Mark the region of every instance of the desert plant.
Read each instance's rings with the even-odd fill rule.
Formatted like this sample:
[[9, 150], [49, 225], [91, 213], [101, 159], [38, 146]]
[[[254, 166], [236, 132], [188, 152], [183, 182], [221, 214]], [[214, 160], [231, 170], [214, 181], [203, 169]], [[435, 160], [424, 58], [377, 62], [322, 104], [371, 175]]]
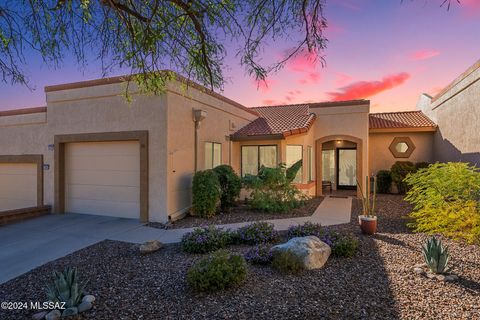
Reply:
[[247, 262], [249, 262], [253, 264], [267, 264], [271, 262], [273, 255], [272, 257], [271, 247], [268, 245], [264, 244], [260, 244], [260, 245], [253, 247], [246, 252], [244, 256]]
[[49, 301], [56, 302], [65, 302], [65, 308], [75, 307], [80, 304], [84, 295], [85, 283], [81, 283], [78, 276], [77, 269], [68, 267], [62, 272], [54, 271], [54, 278], [51, 284], [47, 286], [46, 294]]
[[480, 169], [465, 163], [436, 163], [405, 178], [410, 187], [405, 199], [415, 206], [410, 216], [414, 219], [408, 225], [418, 232], [425, 232], [429, 234], [441, 233], [445, 236], [457, 239], [463, 239], [471, 243], [480, 243]]
[[[344, 257], [346, 258], [354, 256], [358, 248], [358, 240], [355, 238], [351, 236], [347, 235], [337, 235], [331, 246], [332, 251], [332, 255], [336, 257]], [[325, 242], [326, 241], [322, 239], [322, 241], [324, 241]]]
[[213, 170], [205, 170], [196, 172], [193, 179], [192, 193], [193, 193], [192, 209], [192, 213], [198, 215], [202, 217], [211, 217], [215, 215], [218, 202], [219, 202], [221, 193], [220, 188], [220, 184], [217, 176]]
[[391, 173], [389, 170], [379, 170], [377, 174], [377, 192], [385, 194], [386, 193], [390, 193], [391, 186], [392, 182], [392, 178]]
[[423, 254], [424, 260], [431, 272], [438, 274], [444, 273], [448, 271], [448, 267], [449, 257], [448, 248], [443, 246], [442, 241], [433, 236], [424, 243], [422, 252]]
[[184, 234], [181, 241], [182, 248], [185, 252], [192, 253], [205, 253], [217, 250], [226, 247], [230, 242], [232, 237], [231, 232], [212, 226], [208, 227], [200, 228], [196, 228], [191, 232]]
[[377, 178], [378, 177], [374, 176], [373, 187], [373, 197], [372, 199], [371, 192], [370, 181], [370, 177], [366, 176], [365, 181], [365, 194], [361, 186], [357, 180], [357, 184], [361, 194], [362, 200], [363, 215], [370, 217], [374, 217], [375, 215], [376, 196], [377, 182]]
[[287, 231], [287, 238], [290, 239], [295, 237], [316, 236], [319, 238], [324, 234], [321, 224], [316, 224], [309, 221], [308, 221], [301, 225], [298, 225], [290, 226]]
[[247, 267], [245, 259], [241, 256], [229, 253], [223, 250], [220, 250], [207, 257], [202, 259], [189, 269], [187, 273], [187, 283], [196, 290], [201, 291], [212, 292], [226, 289], [237, 285], [241, 283], [245, 280], [247, 273]]
[[413, 163], [409, 161], [396, 161], [392, 166], [390, 171], [391, 171], [392, 180], [395, 184], [397, 188], [398, 193], [403, 194], [407, 191], [408, 186], [406, 182], [404, 181], [408, 174], [413, 173], [417, 171], [417, 169]]
[[239, 197], [241, 189], [241, 179], [229, 165], [219, 165], [212, 170], [217, 174], [220, 185], [221, 193], [220, 199], [221, 203], [221, 210], [224, 212], [229, 212], [231, 207], [234, 205], [236, 199]]
[[415, 166], [417, 171], [424, 168], [428, 168], [430, 164], [429, 162], [418, 162], [414, 164], [416, 165]]
[[273, 268], [285, 274], [297, 274], [304, 270], [303, 264], [300, 257], [296, 255], [293, 251], [289, 250], [281, 250], [273, 252], [272, 265]]
[[266, 243], [274, 242], [278, 237], [278, 235], [274, 228], [274, 226], [272, 223], [264, 222], [255, 222], [248, 225], [239, 228], [236, 233], [237, 235], [236, 239], [241, 243], [252, 245]]
[[296, 175], [302, 166], [302, 160], [300, 160], [287, 169], [284, 163], [275, 168], [270, 168], [262, 166], [256, 176], [252, 175], [246, 175], [243, 179], [243, 183], [246, 188], [251, 190], [251, 197], [248, 203], [252, 208], [268, 212], [285, 212], [298, 207], [303, 204], [306, 196], [297, 189], [292, 183]]

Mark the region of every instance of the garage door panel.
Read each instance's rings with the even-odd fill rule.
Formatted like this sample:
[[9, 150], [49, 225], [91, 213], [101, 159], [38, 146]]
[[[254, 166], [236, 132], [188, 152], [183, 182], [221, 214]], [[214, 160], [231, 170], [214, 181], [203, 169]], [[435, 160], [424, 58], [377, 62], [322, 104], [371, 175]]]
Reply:
[[134, 202], [138, 202], [139, 198], [139, 189], [135, 187], [115, 186], [82, 185], [69, 185], [66, 191], [67, 197], [70, 198], [90, 200], [122, 201]]
[[127, 170], [124, 168], [131, 168], [136, 166], [139, 162], [139, 157], [135, 155], [114, 155], [116, 156], [110, 155], [100, 156], [76, 156], [71, 158], [67, 161], [67, 165], [75, 170], [100, 171], [108, 171]]
[[74, 213], [92, 214], [99, 215], [112, 216], [116, 217], [127, 218], [138, 217], [139, 214], [138, 209], [138, 202], [116, 202], [96, 200], [72, 199], [68, 199], [67, 204], [69, 208], [69, 212]]
[[37, 168], [36, 164], [1, 163], [0, 166], [0, 211], [4, 211], [32, 207], [37, 205]]
[[96, 179], [98, 181], [95, 185], [104, 185], [127, 186], [138, 187], [140, 186], [139, 175], [139, 171], [94, 171], [77, 170], [73, 171], [70, 171], [70, 174], [68, 178], [67, 185], [72, 183], [69, 181], [73, 181], [77, 184], [81, 185], [85, 185], [89, 184]]
[[139, 219], [140, 211], [140, 150], [138, 141], [115, 141], [117, 142], [81, 143], [70, 143], [66, 145], [65, 158], [65, 181], [66, 211], [71, 212], [135, 218]]

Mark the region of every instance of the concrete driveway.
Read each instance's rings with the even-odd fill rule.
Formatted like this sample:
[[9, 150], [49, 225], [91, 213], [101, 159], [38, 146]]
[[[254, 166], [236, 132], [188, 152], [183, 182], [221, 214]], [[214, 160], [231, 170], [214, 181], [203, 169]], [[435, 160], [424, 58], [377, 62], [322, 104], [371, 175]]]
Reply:
[[57, 259], [75, 251], [109, 238], [116, 238], [116, 235], [121, 235], [142, 227], [141, 223], [137, 220], [100, 216], [77, 214], [66, 214], [62, 215], [49, 215], [4, 226], [0, 226], [0, 283], [5, 282], [47, 262]]

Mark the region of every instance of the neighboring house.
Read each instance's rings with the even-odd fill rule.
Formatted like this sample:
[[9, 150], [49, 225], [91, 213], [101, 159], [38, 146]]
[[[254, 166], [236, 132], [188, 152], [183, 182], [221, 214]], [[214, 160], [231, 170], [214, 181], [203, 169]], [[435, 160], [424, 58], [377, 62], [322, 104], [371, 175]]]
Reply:
[[417, 109], [421, 110], [438, 124], [439, 129], [435, 135], [434, 142], [434, 159], [441, 162], [454, 161], [459, 161], [470, 162], [479, 166], [480, 164], [480, 60], [479, 60], [439, 93], [433, 97], [426, 94], [421, 96], [417, 105]]
[[365, 176], [390, 167], [395, 161], [406, 160], [414, 162], [435, 161], [434, 139], [438, 126], [421, 111], [382, 113], [370, 113], [370, 101], [359, 100], [248, 108], [179, 76], [167, 85], [165, 93], [159, 96], [143, 95], [130, 88], [133, 100], [129, 105], [125, 98], [125, 77], [118, 77], [45, 87], [47, 107], [0, 112], [0, 211], [18, 214], [25, 212], [19, 209], [51, 205], [56, 213], [70, 212], [113, 216], [163, 222], [181, 217], [191, 206], [191, 181], [195, 171], [212, 168], [220, 164], [229, 164], [240, 174], [255, 174], [262, 165], [275, 166], [280, 163], [291, 164], [302, 158], [304, 165], [295, 180], [297, 187], [309, 195], [322, 195], [324, 181], [332, 182], [333, 188], [357, 188], [357, 181], [363, 185]]

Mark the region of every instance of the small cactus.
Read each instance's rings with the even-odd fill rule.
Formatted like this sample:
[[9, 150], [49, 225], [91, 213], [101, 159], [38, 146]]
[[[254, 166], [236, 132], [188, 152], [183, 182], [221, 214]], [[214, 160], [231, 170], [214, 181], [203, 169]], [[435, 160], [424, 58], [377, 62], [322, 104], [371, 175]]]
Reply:
[[424, 243], [423, 248], [423, 255], [426, 263], [431, 272], [438, 274], [444, 273], [448, 271], [448, 267], [447, 266], [449, 261], [449, 257], [448, 248], [443, 246], [442, 241], [433, 236]]
[[65, 302], [65, 308], [70, 308], [75, 307], [81, 303], [84, 295], [85, 295], [84, 291], [85, 283], [79, 283], [76, 269], [67, 267], [63, 272], [54, 271], [54, 279], [52, 283], [47, 287], [46, 293], [49, 300], [53, 302]]

